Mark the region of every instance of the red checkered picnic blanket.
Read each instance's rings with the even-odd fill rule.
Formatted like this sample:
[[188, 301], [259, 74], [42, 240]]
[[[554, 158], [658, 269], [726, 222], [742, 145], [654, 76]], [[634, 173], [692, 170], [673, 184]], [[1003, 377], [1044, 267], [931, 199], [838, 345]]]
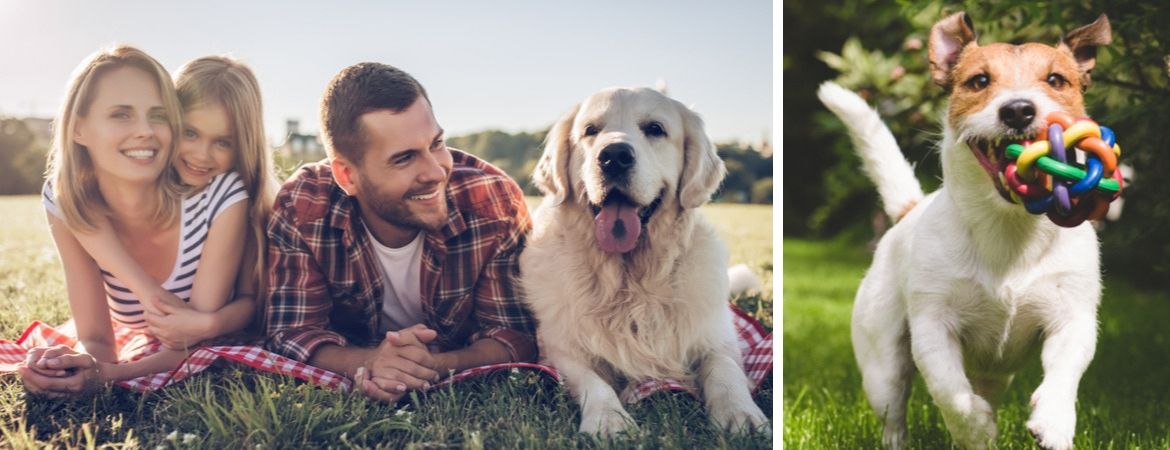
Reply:
[[[254, 345], [200, 347], [192, 351], [178, 367], [170, 371], [118, 382], [117, 386], [139, 392], [146, 392], [166, 387], [202, 371], [221, 358], [263, 371], [292, 376], [326, 388], [348, 391], [352, 382], [342, 375], [276, 354]], [[754, 386], [758, 386], [772, 370], [773, 353], [772, 334], [767, 332], [761, 324], [741, 309], [731, 305], [739, 338], [738, 344], [744, 358], [745, 371]], [[0, 374], [13, 373], [24, 360], [28, 350], [35, 347], [62, 345], [73, 347], [78, 344], [72, 320], [59, 327], [52, 327], [35, 320], [16, 341], [0, 340]], [[115, 325], [115, 340], [124, 361], [133, 361], [161, 350], [161, 343], [136, 330]], [[434, 385], [433, 389], [480, 375], [503, 370], [522, 369], [533, 370], [560, 382], [560, 375], [550, 365], [527, 363], [503, 363], [472, 368], [458, 373]], [[633, 403], [659, 391], [685, 391], [694, 393], [694, 388], [674, 380], [651, 380], [628, 388], [621, 395], [624, 402]]]

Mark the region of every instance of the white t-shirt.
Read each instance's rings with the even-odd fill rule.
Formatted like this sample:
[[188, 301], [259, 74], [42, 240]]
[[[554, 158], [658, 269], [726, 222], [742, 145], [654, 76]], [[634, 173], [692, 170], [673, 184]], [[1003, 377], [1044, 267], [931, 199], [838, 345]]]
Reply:
[[420, 231], [413, 241], [401, 248], [391, 248], [381, 244], [366, 227], [366, 231], [383, 272], [383, 287], [382, 316], [380, 322], [380, 333], [399, 330], [426, 321], [421, 302], [421, 261], [424, 233]]
[[[213, 178], [202, 191], [183, 200], [182, 206], [177, 257], [171, 272], [161, 286], [185, 301], [189, 301], [194, 277], [198, 269], [204, 243], [213, 222], [229, 206], [247, 199], [248, 195], [238, 173], [228, 172]], [[101, 269], [112, 319], [130, 328], [142, 328], [146, 326], [143, 307], [136, 295], [108, 271]], [[63, 220], [63, 214], [57, 206], [51, 183], [45, 182], [42, 193], [42, 203], [48, 212]]]

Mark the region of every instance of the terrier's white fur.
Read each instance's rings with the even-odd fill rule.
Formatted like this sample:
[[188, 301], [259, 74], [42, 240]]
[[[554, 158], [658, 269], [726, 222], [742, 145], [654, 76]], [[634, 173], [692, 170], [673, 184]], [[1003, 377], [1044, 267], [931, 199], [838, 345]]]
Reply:
[[[900, 449], [906, 440], [906, 406], [914, 373], [919, 371], [955, 442], [963, 448], [985, 448], [994, 444], [997, 432], [995, 406], [1017, 372], [1040, 348], [1045, 379], [1031, 396], [1032, 413], [1026, 425], [1043, 448], [1066, 449], [1073, 445], [1077, 384], [1094, 355], [1097, 333], [1096, 315], [1101, 289], [1097, 236], [1089, 223], [1064, 229], [1003, 199], [968, 145], [971, 139], [995, 139], [1006, 134], [998, 109], [1011, 99], [1026, 99], [1036, 105], [1037, 127], [1047, 111], [1082, 108], [1079, 93], [1060, 92], [1061, 98], [1042, 88], [1028, 88], [1032, 74], [1019, 72], [1012, 75], [995, 73], [987, 92], [957, 99], [953, 91], [941, 145], [944, 184], [939, 190], [924, 197], [910, 166], [876, 112], [859, 96], [832, 83], [823, 83], [817, 95], [848, 126], [865, 168], [880, 192], [886, 213], [899, 222], [883, 237], [856, 296], [852, 320], [852, 341], [868, 401], [884, 422], [883, 445]], [[951, 72], [965, 46], [975, 46], [969, 20], [960, 13], [936, 24], [931, 41], [946, 33], [970, 32], [966, 42], [932, 42], [932, 62], [940, 62], [935, 79], [950, 89], [962, 89]], [[1108, 37], [1108, 22], [1102, 16], [1091, 31]], [[1068, 47], [1045, 47], [1056, 53], [1053, 58], [1074, 58]], [[1011, 59], [1013, 49], [1005, 45], [999, 57]], [[935, 59], [934, 50], [953, 55]], [[1076, 46], [1076, 30], [1069, 37]], [[982, 87], [978, 79], [969, 86]]]

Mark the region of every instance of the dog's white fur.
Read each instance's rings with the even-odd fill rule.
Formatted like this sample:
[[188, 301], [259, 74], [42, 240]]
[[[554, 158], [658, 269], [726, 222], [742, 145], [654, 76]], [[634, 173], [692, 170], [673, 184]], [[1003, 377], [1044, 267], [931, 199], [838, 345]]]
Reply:
[[1060, 106], [1040, 91], [1007, 89], [974, 113], [946, 120], [941, 146], [944, 181], [941, 189], [925, 197], [891, 134], [874, 110], [855, 94], [832, 83], [824, 83], [817, 95], [848, 126], [865, 168], [879, 189], [886, 212], [896, 220], [912, 207], [882, 239], [856, 296], [852, 322], [852, 341], [869, 403], [884, 421], [883, 444], [890, 448], [901, 448], [906, 436], [906, 405], [914, 372], [919, 370], [955, 441], [964, 448], [985, 448], [997, 438], [995, 406], [1016, 372], [1041, 346], [1044, 380], [1031, 396], [1032, 413], [1026, 425], [1043, 448], [1071, 449], [1075, 426], [1075, 404], [1079, 379], [1094, 355], [1097, 332], [1096, 312], [1101, 290], [1097, 239], [1091, 224], [1062, 229], [1042, 216], [1035, 216], [1001, 198], [966, 144], [969, 137], [1002, 134], [996, 111], [1006, 99], [1027, 98], [1037, 105], [1039, 119]]
[[729, 291], [732, 296], [739, 295], [746, 295], [752, 293], [758, 293], [762, 291], [762, 282], [758, 276], [745, 264], [738, 264], [731, 267], [727, 270], [729, 281]]
[[[534, 214], [534, 230], [519, 261], [526, 299], [537, 319], [542, 353], [564, 377], [568, 388], [582, 406], [581, 432], [613, 435], [635, 425], [621, 404], [615, 386], [631, 386], [643, 380], [668, 377], [697, 384], [714, 423], [728, 429], [765, 426], [767, 419], [751, 397], [728, 305], [727, 251], [710, 225], [696, 212], [720, 184], [726, 170], [706, 135], [700, 118], [685, 106], [651, 89], [613, 89], [597, 92], [563, 116], [549, 132], [544, 153], [532, 178], [546, 196]], [[644, 207], [661, 197], [661, 204], [648, 220], [635, 249], [625, 254], [606, 253], [599, 248], [594, 233], [594, 217], [590, 205], [600, 205], [608, 192], [619, 188], [636, 204]], [[598, 154], [605, 145], [620, 142], [632, 146], [637, 160], [626, 185], [618, 187], [606, 182], [598, 166]], [[647, 136], [641, 128], [649, 121], [657, 121], [668, 134], [664, 137]], [[596, 136], [583, 136], [587, 123], [597, 127]]]

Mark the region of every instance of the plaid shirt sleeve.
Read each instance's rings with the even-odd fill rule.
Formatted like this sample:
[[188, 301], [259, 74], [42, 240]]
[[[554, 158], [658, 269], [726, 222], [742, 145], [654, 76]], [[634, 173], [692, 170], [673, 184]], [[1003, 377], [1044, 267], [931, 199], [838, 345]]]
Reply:
[[344, 346], [348, 343], [343, 336], [329, 329], [332, 302], [323, 272], [311, 254], [300, 232], [278, 211], [271, 216], [268, 227], [268, 272], [266, 318], [266, 331], [270, 350], [300, 361], [306, 361], [320, 345], [328, 343]]
[[475, 316], [481, 328], [470, 337], [471, 342], [486, 338], [494, 339], [503, 344], [509, 352], [513, 362], [523, 362], [534, 361], [537, 355], [535, 336], [535, 321], [527, 306], [523, 303], [517, 286], [519, 275], [519, 257], [524, 247], [526, 237], [532, 226], [522, 192], [515, 183], [508, 183], [511, 205], [516, 211], [511, 229], [503, 233], [496, 250], [481, 274], [475, 291]]

